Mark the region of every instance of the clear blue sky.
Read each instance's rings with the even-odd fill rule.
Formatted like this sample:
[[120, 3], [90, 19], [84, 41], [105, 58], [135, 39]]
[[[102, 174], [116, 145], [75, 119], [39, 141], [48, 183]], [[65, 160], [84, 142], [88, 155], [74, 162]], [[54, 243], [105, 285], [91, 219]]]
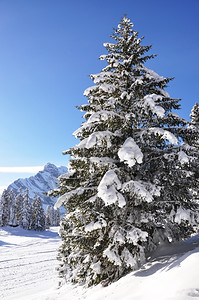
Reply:
[[[74, 146], [78, 141], [71, 135], [82, 124], [82, 114], [74, 107], [87, 102], [87, 98], [83, 96], [83, 91], [94, 83], [89, 79], [89, 74], [99, 72], [103, 66], [97, 57], [106, 53], [103, 43], [109, 41], [112, 28], [117, 26], [125, 12], [140, 35], [145, 37], [142, 44], [153, 45], [151, 53], [158, 54], [157, 58], [153, 59], [148, 66], [161, 75], [176, 78], [170, 84], [168, 91], [172, 97], [181, 98], [181, 109], [178, 113], [181, 117], [189, 118], [190, 111], [196, 101], [199, 101], [199, 32], [199, 0], [169, 0], [165, 1], [157, 0], [121, 0], [97, 0], [72, 1], [64, 0], [0, 0], [0, 167], [41, 166], [49, 162], [59, 165], [67, 165], [68, 157], [62, 155], [62, 151]], [[24, 173], [7, 173], [0, 171], [0, 186], [4, 186], [20, 177], [31, 176]]]

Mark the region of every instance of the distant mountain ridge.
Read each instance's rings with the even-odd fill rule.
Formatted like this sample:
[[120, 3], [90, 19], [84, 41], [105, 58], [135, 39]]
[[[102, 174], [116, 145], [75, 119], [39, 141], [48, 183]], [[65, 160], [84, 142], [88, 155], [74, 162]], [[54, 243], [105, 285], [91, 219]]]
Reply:
[[24, 179], [20, 178], [9, 185], [7, 189], [9, 190], [13, 189], [13, 190], [16, 195], [21, 187], [22, 189], [22, 194], [28, 188], [31, 201], [34, 199], [35, 193], [40, 197], [43, 203], [44, 207], [48, 205], [53, 205], [56, 201], [55, 197], [50, 197], [44, 194], [45, 193], [53, 189], [57, 188], [56, 182], [57, 184], [58, 180], [58, 177], [63, 174], [68, 172], [68, 168], [63, 166], [59, 167], [58, 167], [51, 163], [47, 163], [44, 167], [44, 170], [40, 171], [35, 175]]

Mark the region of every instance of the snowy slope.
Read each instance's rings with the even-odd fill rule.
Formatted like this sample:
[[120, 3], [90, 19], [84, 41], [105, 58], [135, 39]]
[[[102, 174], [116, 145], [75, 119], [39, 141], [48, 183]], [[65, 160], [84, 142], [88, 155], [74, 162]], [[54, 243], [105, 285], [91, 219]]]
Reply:
[[67, 168], [62, 166], [63, 167], [57, 167], [53, 164], [49, 163], [44, 166], [44, 170], [39, 172], [34, 176], [28, 177], [30, 178], [21, 179], [21, 178], [15, 181], [11, 184], [8, 186], [8, 190], [12, 189], [16, 194], [21, 186], [23, 194], [27, 187], [29, 190], [29, 195], [31, 200], [35, 199], [34, 198], [35, 192], [41, 198], [44, 205], [54, 205], [55, 201], [56, 201], [55, 198], [49, 197], [45, 195], [44, 194], [44, 193], [56, 188], [57, 186], [56, 187], [57, 178], [61, 175], [65, 173], [67, 173]]
[[25, 294], [27, 298], [34, 293], [43, 289], [47, 290], [53, 286], [56, 286], [56, 280], [57, 273], [55, 269], [57, 265], [56, 253], [60, 242], [60, 238], [57, 233], [57, 227], [55, 227], [50, 231], [41, 232], [27, 231], [19, 227], [14, 228], [10, 227], [5, 227], [0, 229], [0, 299], [21, 299]]
[[131, 273], [109, 286], [104, 288], [100, 285], [87, 289], [84, 287], [68, 284], [57, 290], [58, 277], [55, 268], [57, 265], [56, 257], [60, 239], [56, 232], [57, 228], [41, 233], [15, 228], [6, 227], [0, 229], [0, 300], [7, 300], [86, 300], [99, 300], [103, 299], [112, 300], [192, 300], [199, 299], [199, 235], [185, 242], [171, 246], [160, 248], [154, 255], [140, 270]]

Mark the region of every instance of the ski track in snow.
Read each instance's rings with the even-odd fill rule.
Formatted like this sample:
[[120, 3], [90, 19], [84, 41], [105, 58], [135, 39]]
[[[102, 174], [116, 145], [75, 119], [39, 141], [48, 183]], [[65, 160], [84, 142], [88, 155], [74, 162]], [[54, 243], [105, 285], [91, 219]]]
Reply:
[[31, 294], [33, 291], [40, 290], [45, 290], [49, 288], [56, 287], [58, 281], [56, 268], [58, 264], [56, 257], [58, 248], [60, 243], [60, 238], [57, 233], [57, 228], [51, 228], [53, 231], [40, 232], [26, 231], [20, 228], [12, 228], [6, 227], [0, 230], [0, 299], [17, 299], [15, 298], [21, 299], [17, 295]]

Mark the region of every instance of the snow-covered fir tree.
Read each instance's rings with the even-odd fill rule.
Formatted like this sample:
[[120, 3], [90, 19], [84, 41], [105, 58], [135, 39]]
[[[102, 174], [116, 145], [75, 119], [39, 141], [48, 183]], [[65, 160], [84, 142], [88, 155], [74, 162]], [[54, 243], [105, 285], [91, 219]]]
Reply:
[[59, 208], [55, 210], [53, 206], [48, 205], [46, 209], [46, 218], [45, 220], [46, 228], [49, 228], [51, 226], [58, 226], [60, 223], [60, 213]]
[[[20, 188], [16, 196], [12, 189], [10, 190], [4, 190], [1, 196], [0, 201], [0, 226], [7, 226], [5, 225], [14, 226], [20, 226], [25, 229], [30, 230], [28, 229], [41, 230], [45, 230], [45, 214], [41, 200], [36, 194], [33, 203], [33, 210], [29, 195], [29, 191], [30, 190], [26, 189], [23, 196]], [[59, 219], [59, 212], [56, 216], [56, 211], [51, 207], [50, 211], [51, 211], [51, 225], [59, 225], [58, 221]]]
[[22, 223], [22, 215], [23, 201], [22, 188], [20, 188], [16, 196], [16, 220], [18, 225], [21, 225]]
[[55, 216], [55, 211], [53, 206], [50, 206], [50, 217], [52, 226], [54, 226], [55, 218], [54, 220]]
[[54, 210], [54, 220], [53, 225], [55, 226], [59, 226], [60, 224], [60, 212], [59, 208], [58, 208]]
[[45, 225], [46, 229], [50, 228], [50, 226], [52, 226], [51, 211], [49, 204], [46, 209], [46, 210]]
[[0, 225], [1, 227], [6, 225], [7, 219], [5, 215], [5, 204], [6, 200], [5, 196], [6, 190], [4, 190], [0, 198]]
[[31, 228], [38, 231], [44, 231], [45, 229], [45, 215], [42, 203], [41, 198], [35, 194], [35, 196], [32, 205], [32, 217]]
[[2, 195], [0, 199], [0, 226], [4, 226], [8, 225], [13, 226], [17, 226], [16, 213], [16, 203], [15, 194], [12, 189], [10, 191], [6, 190], [4, 190]]
[[1, 226], [5, 226], [8, 225], [10, 218], [10, 214], [11, 202], [10, 193], [6, 190], [4, 190], [1, 197], [1, 202], [0, 206], [1, 212], [1, 221], [0, 219]]
[[14, 192], [12, 188], [9, 192], [9, 201], [10, 205], [9, 212], [9, 218], [8, 225], [13, 226], [17, 226], [16, 213], [16, 197]]
[[138, 38], [138, 33], [133, 30], [133, 24], [125, 15], [112, 35], [114, 43], [104, 43], [107, 53], [99, 58], [107, 62], [107, 66], [103, 68], [101, 72], [90, 76], [95, 85], [85, 90], [84, 94], [88, 99], [88, 103], [79, 107], [80, 111], [85, 111], [85, 121], [82, 125], [74, 134], [81, 142], [77, 145], [63, 153], [73, 157], [70, 161], [70, 172], [60, 177], [60, 189], [55, 191], [53, 195], [60, 195], [56, 207], [65, 206], [66, 213], [61, 223], [60, 233], [62, 238], [62, 245], [59, 250], [60, 271], [60, 277], [73, 282], [85, 283], [91, 285], [101, 282], [105, 285], [138, 268], [145, 260], [146, 255], [153, 250], [163, 241], [170, 241], [185, 237], [191, 233], [197, 223], [196, 205], [192, 200], [191, 188], [196, 184], [196, 164], [193, 155], [194, 149], [191, 145], [183, 143], [187, 135], [187, 122], [171, 111], [179, 108], [179, 99], [172, 99], [165, 90], [170, 78], [165, 78], [144, 66], [145, 62], [155, 56], [146, 54], [152, 46], [142, 46], [142, 38]]
[[31, 228], [32, 222], [32, 207], [29, 196], [29, 191], [30, 190], [26, 189], [24, 194], [23, 197], [22, 207], [21, 216], [21, 226], [26, 230]]

